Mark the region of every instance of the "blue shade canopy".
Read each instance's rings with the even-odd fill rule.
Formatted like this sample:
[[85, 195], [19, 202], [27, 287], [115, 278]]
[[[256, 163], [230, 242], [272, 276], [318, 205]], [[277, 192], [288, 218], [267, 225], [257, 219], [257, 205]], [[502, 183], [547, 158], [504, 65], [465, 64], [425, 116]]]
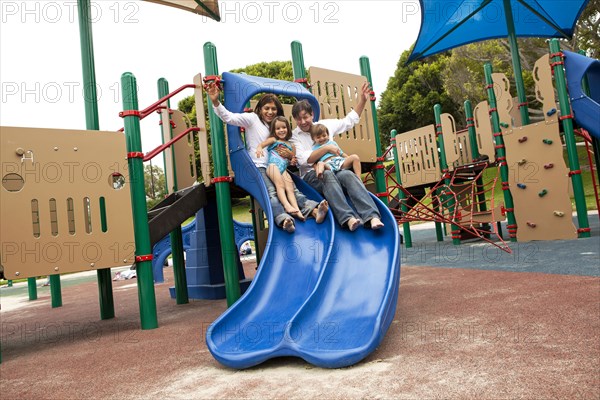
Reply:
[[571, 37], [576, 22], [589, 0], [539, 0], [535, 1], [515, 0], [420, 0], [422, 21], [419, 35], [408, 62], [424, 58], [460, 46], [479, 41], [509, 36], [509, 20], [512, 15], [516, 37]]

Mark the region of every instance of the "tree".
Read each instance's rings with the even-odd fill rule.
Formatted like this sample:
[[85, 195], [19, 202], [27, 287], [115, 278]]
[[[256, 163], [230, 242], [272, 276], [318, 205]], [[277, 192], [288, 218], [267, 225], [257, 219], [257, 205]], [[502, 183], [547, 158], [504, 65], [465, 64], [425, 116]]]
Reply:
[[286, 81], [293, 81], [293, 70], [291, 61], [275, 61], [271, 62], [263, 62], [236, 69], [230, 71], [234, 73], [244, 73], [248, 75], [258, 76]]
[[164, 199], [167, 194], [166, 184], [164, 172], [160, 167], [149, 164], [144, 165], [144, 180], [147, 205], [148, 209], [150, 209]]
[[443, 112], [456, 113], [459, 107], [452, 99], [445, 90], [442, 72], [445, 70], [448, 59], [448, 54], [435, 55], [424, 61], [418, 61], [405, 65], [410, 53], [410, 49], [402, 53], [393, 77], [389, 79], [386, 89], [382, 94], [378, 110], [378, 117], [382, 148], [386, 148], [390, 141], [390, 131], [395, 128], [398, 133], [409, 131], [426, 125], [434, 123], [433, 106], [438, 103], [442, 105]]
[[600, 58], [600, 0], [591, 0], [582, 13], [576, 25], [574, 36], [573, 35], [572, 47], [576, 49], [581, 49], [587, 52], [587, 55], [593, 58]]
[[[294, 81], [292, 62], [290, 61], [274, 61], [272, 62], [264, 62], [251, 65], [242, 68], [230, 70], [234, 73], [244, 73], [248, 75], [256, 76], [280, 80], [287, 81]], [[283, 104], [292, 104], [295, 102], [295, 98], [288, 96], [278, 96]], [[259, 93], [255, 98], [260, 97]]]

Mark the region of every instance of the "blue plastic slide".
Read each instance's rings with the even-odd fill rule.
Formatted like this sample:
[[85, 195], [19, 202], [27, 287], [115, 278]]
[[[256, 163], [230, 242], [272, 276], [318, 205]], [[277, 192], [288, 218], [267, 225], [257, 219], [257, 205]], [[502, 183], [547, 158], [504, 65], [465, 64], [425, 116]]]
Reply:
[[[275, 227], [268, 197], [262, 178], [247, 154], [237, 128], [228, 125], [231, 164], [235, 174], [236, 184], [251, 193], [266, 211], [270, 227], [267, 246], [253, 282], [244, 295], [211, 325], [207, 332], [206, 339], [209, 350], [220, 363], [233, 368], [248, 368], [275, 357], [286, 356], [300, 357], [317, 366], [331, 368], [351, 365], [366, 357], [380, 344], [394, 316], [397, 302], [400, 271], [400, 243], [397, 223], [385, 205], [376, 199], [385, 227], [377, 231], [361, 228], [354, 232], [341, 229], [330, 213], [323, 224], [317, 225], [313, 219], [296, 223], [296, 232], [291, 234]], [[295, 83], [228, 73], [223, 73], [227, 109], [240, 113], [247, 101], [257, 93], [270, 92], [309, 100], [318, 116], [320, 108], [314, 97], [302, 86]], [[299, 179], [295, 179], [298, 188], [311, 198], [320, 200], [318, 194]]]
[[[565, 69], [569, 94], [575, 120], [579, 126], [583, 127], [593, 136], [600, 139], [600, 61], [575, 53], [568, 51], [564, 51], [565, 57]], [[584, 77], [588, 80], [589, 95], [583, 90], [582, 81]]]

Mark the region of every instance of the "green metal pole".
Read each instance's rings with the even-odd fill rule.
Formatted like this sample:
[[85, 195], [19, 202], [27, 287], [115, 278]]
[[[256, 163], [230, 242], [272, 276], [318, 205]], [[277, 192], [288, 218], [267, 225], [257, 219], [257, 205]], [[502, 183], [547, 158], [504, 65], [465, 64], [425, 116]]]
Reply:
[[[95, 73], [91, 15], [90, 0], [78, 0], [78, 11], [81, 51], [82, 63], [84, 99], [86, 122], [86, 129], [91, 130], [100, 130], [99, 123]], [[106, 268], [97, 270], [100, 311], [101, 319], [110, 319], [115, 316], [112, 286], [112, 278], [110, 268]], [[51, 292], [54, 293], [54, 286], [51, 276]]]
[[[374, 135], [376, 146], [376, 153], [377, 159], [375, 173], [375, 180], [377, 193], [376, 195], [386, 206], [388, 205], [387, 190], [384, 171], [380, 134], [378, 123], [374, 92], [372, 92], [371, 101], [371, 109], [374, 131]], [[369, 58], [365, 56], [360, 56], [360, 65], [361, 75], [366, 77], [371, 88], [372, 88], [372, 81]]]
[[[391, 131], [391, 142], [393, 146], [394, 166], [395, 164], [396, 179], [399, 185], [402, 185], [400, 166], [396, 144], [396, 138], [397, 132], [395, 129]], [[403, 231], [405, 244], [406, 248], [412, 248], [412, 238], [410, 230], [410, 222], [403, 222]], [[405, 202], [406, 198], [405, 194], [402, 190], [398, 190], [398, 197], [400, 204], [402, 213], [408, 213], [408, 208]]]
[[60, 275], [56, 274], [54, 275], [49, 275], [50, 281], [51, 302], [52, 308], [57, 308], [62, 306], [61, 284]]
[[[237, 250], [235, 244], [233, 226], [233, 218], [231, 204], [231, 198], [229, 181], [227, 180], [228, 174], [226, 149], [224, 137], [223, 125], [214, 113], [212, 107], [208, 107], [211, 130], [211, 139], [214, 165], [215, 185], [218, 208], [218, 214], [224, 273], [226, 293], [228, 306], [233, 305], [241, 295], [239, 284], [239, 277], [236, 260]], [[207, 41], [204, 45], [204, 61], [207, 75], [218, 75], [217, 54], [215, 45]], [[211, 104], [209, 99], [207, 104]]]
[[[172, 251], [176, 304], [185, 304], [189, 303], [186, 273], [185, 269], [184, 250], [182, 235], [182, 229], [180, 225], [170, 233], [171, 251]], [[170, 187], [173, 189], [167, 191], [172, 194], [178, 190], [175, 151], [175, 146], [171, 145], [171, 151], [173, 178], [173, 182], [168, 182], [165, 174], [165, 183], [168, 189]], [[168, 81], [161, 77], [158, 81], [158, 93], [159, 99], [169, 94], [169, 90]], [[170, 123], [168, 126], [170, 133], [170, 139], [174, 138]], [[160, 135], [164, 145], [164, 134]], [[167, 171], [166, 160], [163, 159], [165, 164], [165, 172]], [[170, 109], [170, 101], [168, 100], [167, 105]], [[162, 130], [166, 129], [163, 123]]]
[[464, 105], [465, 114], [469, 140], [473, 159], [480, 157], [480, 153], [479, 153], [474, 122], [471, 100], [465, 100]]
[[[477, 140], [472, 108], [470, 100], [466, 100], [464, 103], [464, 107], [466, 119], [466, 124], [468, 131], [470, 145], [473, 159], [476, 159], [480, 157]], [[481, 175], [476, 181], [475, 186], [477, 193], [477, 202], [479, 211], [486, 211], [487, 207], [485, 195], [483, 191], [484, 187]], [[489, 224], [482, 224], [482, 228], [489, 231]], [[489, 237], [489, 233], [484, 236]]]
[[152, 252], [148, 222], [146, 198], [144, 182], [144, 168], [142, 154], [142, 147], [140, 129], [136, 79], [132, 73], [127, 72], [121, 75], [123, 110], [128, 112], [128, 115], [124, 115], [124, 122], [127, 148], [127, 152], [132, 155], [128, 158], [129, 177], [131, 183], [130, 191], [131, 197], [134, 229], [136, 269], [138, 292], [138, 298], [140, 310], [141, 326], [144, 330], [158, 328], [156, 301], [151, 258]]
[[562, 125], [565, 139], [571, 178], [573, 189], [579, 227], [578, 232], [580, 238], [591, 237], [584, 191], [579, 161], [577, 153], [576, 144], [573, 127], [572, 115], [566, 83], [565, 74], [563, 67], [563, 58], [560, 54], [560, 46], [557, 39], [552, 39], [549, 46], [552, 57], [550, 61], [554, 64], [553, 71], [554, 69], [555, 84], [559, 99], [560, 112], [562, 117]]
[[[439, 151], [440, 168], [442, 172], [446, 188], [441, 194], [446, 207], [449, 209], [450, 215], [454, 213], [455, 202], [453, 198], [447, 194], [443, 193], [447, 190], [450, 190], [450, 183], [448, 166], [445, 153], [445, 148], [441, 124], [441, 105], [439, 104], [434, 105], [434, 109], [436, 128], [436, 138]], [[460, 228], [456, 225], [452, 223], [452, 230], [451, 230], [453, 245], [460, 245]], [[443, 212], [442, 207], [440, 207], [440, 212]]]
[[[302, 79], [307, 79], [305, 66], [303, 56], [302, 44], [298, 41], [291, 41], [292, 62], [293, 74], [295, 80]], [[305, 82], [304, 86], [308, 88], [308, 86]]]
[[36, 277], [29, 277], [27, 283], [28, 281], [28, 290], [29, 300], [35, 300], [38, 298], [37, 294]]
[[78, 10], [80, 41], [82, 62], [84, 101], [86, 120], [86, 129], [93, 130], [99, 130], [99, 121], [97, 99], [93, 42], [91, 19], [91, 15], [90, 0], [78, 0]]
[[522, 74], [522, 70], [519, 53], [518, 44], [516, 36], [514, 22], [510, 0], [503, 0], [507, 28], [508, 30], [508, 39], [510, 46], [513, 69], [518, 99], [520, 104], [518, 106], [520, 111], [522, 126], [530, 124], [529, 118], [526, 94]]
[[484, 69], [489, 106], [492, 111], [491, 116], [492, 128], [494, 135], [495, 146], [497, 154], [495, 159], [500, 162], [500, 171], [502, 182], [502, 186], [507, 213], [507, 228], [511, 242], [516, 242], [517, 225], [514, 213], [514, 205], [508, 182], [509, 178], [509, 173], [506, 161], [506, 155], [503, 138], [502, 138], [498, 112], [496, 111], [497, 105], [495, 94], [493, 88], [493, 81], [492, 76], [493, 68], [490, 63], [485, 63]]

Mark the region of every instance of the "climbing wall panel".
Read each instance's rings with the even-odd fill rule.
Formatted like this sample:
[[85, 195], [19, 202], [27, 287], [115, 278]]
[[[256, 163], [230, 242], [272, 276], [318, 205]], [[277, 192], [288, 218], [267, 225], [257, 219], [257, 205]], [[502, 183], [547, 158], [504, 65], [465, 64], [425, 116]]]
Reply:
[[[512, 125], [511, 114], [514, 104], [510, 94], [508, 81], [504, 74], [493, 74], [495, 97], [505, 100], [498, 102], [498, 111], [506, 152], [507, 163], [509, 170], [509, 185], [514, 202], [514, 212], [518, 227], [517, 234], [517, 241], [572, 239], [577, 239], [577, 232], [572, 220], [572, 208], [569, 193], [569, 180], [568, 171], [564, 159], [557, 118], [548, 118], [543, 122], [517, 127]], [[549, 108], [553, 103], [550, 98], [552, 85], [549, 65], [536, 64], [536, 94], [545, 98], [544, 105]]]

